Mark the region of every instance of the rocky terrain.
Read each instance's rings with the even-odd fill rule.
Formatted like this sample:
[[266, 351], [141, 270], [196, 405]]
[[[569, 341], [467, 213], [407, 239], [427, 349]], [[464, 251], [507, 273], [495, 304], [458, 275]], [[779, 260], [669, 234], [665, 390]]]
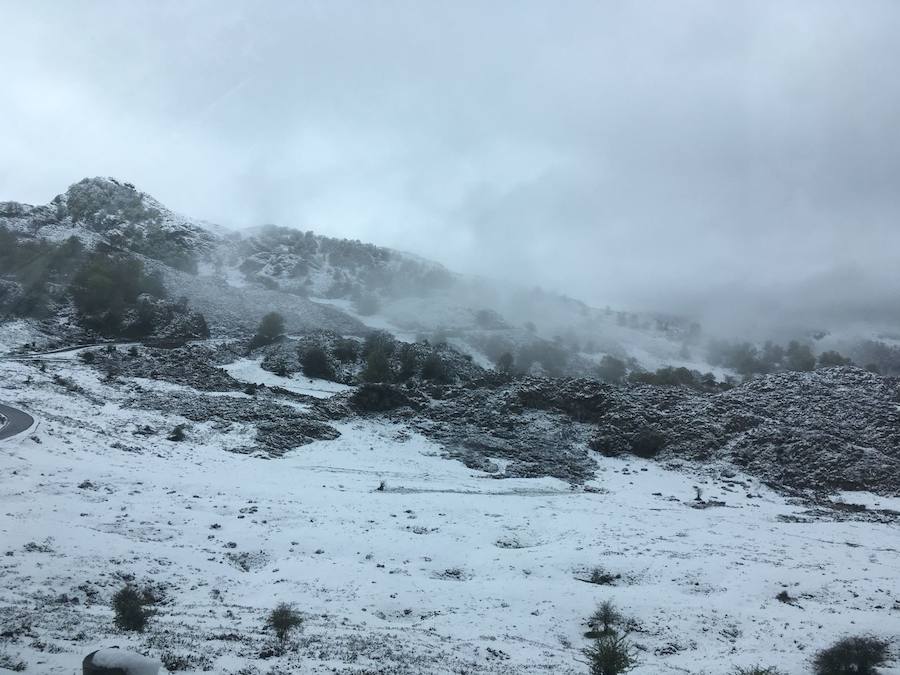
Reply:
[[[610, 599], [625, 613], [640, 675], [688, 673], [724, 675], [737, 666], [770, 664], [790, 675], [809, 672], [810, 655], [845, 634], [900, 635], [897, 529], [900, 515], [900, 380], [851, 365], [769, 373], [740, 381], [725, 367], [701, 376], [687, 354], [698, 339], [690, 325], [594, 309], [558, 298], [517, 297], [574, 328], [564, 336], [508, 320], [483, 287], [421, 259], [377, 247], [271, 227], [237, 235], [178, 215], [126, 183], [89, 178], [45, 206], [0, 203], [0, 237], [18, 252], [14, 269], [0, 269], [0, 402], [33, 416], [35, 425], [0, 442], [0, 669], [70, 674], [86, 653], [117, 643], [160, 659], [169, 672], [274, 675], [282, 673], [585, 673], [582, 650], [596, 604]], [[112, 623], [113, 594], [127, 583], [140, 589], [154, 609], [146, 632], [130, 633]], [[299, 610], [303, 629], [280, 644], [266, 627], [266, 613], [283, 600]], [[113, 290], [131, 284], [131, 295], [112, 293], [116, 312], [94, 311], [84, 288]], [[597, 380], [602, 356], [621, 355], [614, 383]], [[284, 325], [265, 335], [259, 319], [275, 311]], [[632, 351], [617, 351], [627, 337]]]

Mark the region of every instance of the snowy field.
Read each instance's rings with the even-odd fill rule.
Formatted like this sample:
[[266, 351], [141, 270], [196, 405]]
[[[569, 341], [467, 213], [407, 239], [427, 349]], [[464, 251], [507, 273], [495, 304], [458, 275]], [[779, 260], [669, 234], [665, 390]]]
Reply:
[[[29, 434], [0, 443], [0, 641], [0, 653], [26, 662], [28, 673], [78, 674], [82, 656], [112, 644], [160, 657], [182, 656], [186, 673], [587, 673], [581, 657], [586, 619], [601, 601], [610, 600], [637, 623], [631, 638], [639, 649], [637, 675], [726, 674], [736, 665], [771, 664], [790, 674], [809, 672], [809, 656], [844, 634], [900, 635], [900, 533], [896, 525], [812, 520], [797, 506], [744, 477], [714, 482], [637, 459], [605, 459], [590, 492], [550, 479], [495, 480], [440, 456], [440, 447], [401, 427], [369, 419], [339, 424], [340, 439], [312, 443], [273, 461], [225, 451], [252, 443], [253, 427], [225, 422], [189, 423], [186, 442], [166, 441], [168, 431], [187, 420], [127, 407], [134, 388], [166, 387], [148, 380], [102, 383], [98, 374], [75, 360], [49, 362], [45, 373], [30, 363], [0, 360], [0, 401], [30, 412], [39, 422]], [[162, 597], [146, 634], [125, 634], [114, 629], [109, 597], [127, 580], [152, 585]], [[273, 639], [263, 627], [266, 612], [279, 601], [293, 602], [306, 620], [287, 655], [267, 655]], [[612, 587], [583, 582], [594, 565], [622, 576]], [[240, 380], [265, 382], [248, 361], [228, 368]], [[695, 484], [724, 507], [694, 509]], [[297, 390], [328, 395], [327, 387], [297, 379]], [[796, 600], [791, 605], [775, 599], [784, 589]]]

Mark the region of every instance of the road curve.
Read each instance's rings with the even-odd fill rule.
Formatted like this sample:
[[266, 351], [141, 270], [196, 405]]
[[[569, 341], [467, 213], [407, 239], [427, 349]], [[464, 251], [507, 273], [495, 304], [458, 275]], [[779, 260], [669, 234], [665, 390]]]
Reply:
[[1, 404], [0, 405], [0, 414], [6, 419], [6, 423], [0, 428], [0, 441], [12, 437], [30, 428], [34, 423], [33, 417], [23, 411]]

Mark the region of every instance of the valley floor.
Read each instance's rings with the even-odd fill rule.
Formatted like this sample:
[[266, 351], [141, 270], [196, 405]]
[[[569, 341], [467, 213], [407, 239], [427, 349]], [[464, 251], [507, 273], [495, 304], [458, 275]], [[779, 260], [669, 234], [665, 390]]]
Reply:
[[[275, 460], [225, 451], [252, 444], [253, 428], [235, 423], [189, 424], [186, 442], [165, 440], [179, 419], [127, 406], [136, 388], [166, 387], [148, 380], [107, 383], [77, 360], [48, 361], [46, 373], [28, 362], [0, 361], [0, 401], [25, 410], [39, 421], [29, 433], [0, 443], [0, 616], [0, 654], [25, 662], [31, 673], [76, 673], [84, 655], [102, 646], [118, 645], [173, 660], [180, 655], [184, 672], [247, 673], [584, 673], [585, 621], [600, 601], [611, 600], [637, 624], [631, 637], [638, 649], [638, 675], [725, 674], [737, 665], [770, 664], [792, 674], [809, 672], [810, 655], [845, 634], [900, 635], [900, 536], [896, 524], [811, 519], [796, 505], [745, 477], [715, 480], [636, 459], [602, 459], [590, 492], [552, 479], [495, 480], [440, 456], [439, 446], [399, 426], [365, 418], [338, 425], [340, 439], [314, 442]], [[110, 595], [130, 581], [152, 585], [161, 598], [147, 633], [129, 635], [113, 628]], [[273, 638], [264, 629], [265, 613], [282, 600], [302, 611], [305, 623], [286, 656], [267, 656]], [[583, 582], [595, 565], [622, 576], [612, 587]], [[694, 509], [695, 484], [722, 507]], [[791, 605], [775, 599], [782, 589], [797, 599]]]

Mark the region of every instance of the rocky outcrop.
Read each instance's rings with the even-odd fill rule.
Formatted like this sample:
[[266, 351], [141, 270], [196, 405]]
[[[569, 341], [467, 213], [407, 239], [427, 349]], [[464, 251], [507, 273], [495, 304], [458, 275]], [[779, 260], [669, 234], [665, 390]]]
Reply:
[[[444, 445], [448, 454], [480, 469], [494, 460], [505, 460], [504, 476], [547, 475], [578, 483], [591, 476], [595, 467], [591, 449], [609, 456], [630, 453], [649, 458], [729, 462], [773, 485], [822, 491], [867, 489], [886, 494], [900, 494], [900, 379], [881, 377], [859, 368], [841, 367], [807, 372], [785, 372], [757, 378], [725, 392], [709, 393], [678, 386], [610, 385], [586, 379], [508, 378], [495, 375], [461, 385], [416, 387], [416, 391], [428, 396], [426, 406], [393, 406], [383, 414], [411, 425]], [[344, 396], [321, 404], [336, 413]]]

